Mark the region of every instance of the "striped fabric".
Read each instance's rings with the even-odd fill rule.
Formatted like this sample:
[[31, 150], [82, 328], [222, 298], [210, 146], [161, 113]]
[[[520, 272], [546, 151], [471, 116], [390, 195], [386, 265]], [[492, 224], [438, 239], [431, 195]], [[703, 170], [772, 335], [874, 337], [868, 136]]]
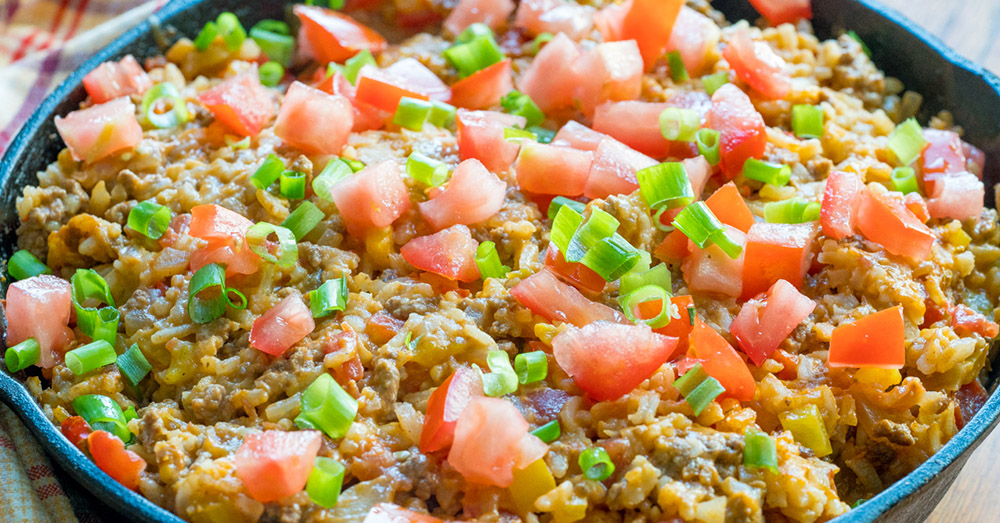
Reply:
[[[0, 0], [0, 101], [0, 153], [4, 152], [16, 133], [49, 92], [91, 55], [126, 30], [150, 16], [165, 0]], [[29, 522], [86, 522], [118, 519], [81, 493], [80, 488], [51, 464], [38, 444], [9, 408], [0, 404], [0, 500], [0, 523]]]

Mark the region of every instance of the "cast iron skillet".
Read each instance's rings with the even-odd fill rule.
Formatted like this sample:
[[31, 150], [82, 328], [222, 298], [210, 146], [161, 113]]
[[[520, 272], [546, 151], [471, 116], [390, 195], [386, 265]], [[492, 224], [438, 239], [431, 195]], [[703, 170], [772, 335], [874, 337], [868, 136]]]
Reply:
[[[845, 29], [853, 29], [868, 44], [879, 67], [925, 97], [920, 121], [943, 109], [950, 110], [965, 130], [965, 139], [984, 150], [989, 158], [984, 179], [988, 188], [1000, 181], [1000, 79], [948, 49], [943, 43], [896, 12], [869, 0], [813, 0], [814, 26], [821, 39], [836, 35]], [[247, 26], [263, 18], [284, 18], [284, 2], [233, 0], [173, 0], [148, 20], [128, 32], [86, 62], [44, 101], [19, 133], [0, 163], [0, 258], [6, 260], [15, 249], [15, 230], [19, 220], [14, 206], [23, 186], [37, 183], [36, 172], [44, 170], [64, 146], [54, 128], [53, 117], [73, 111], [86, 96], [80, 80], [101, 62], [131, 54], [141, 59], [161, 54], [180, 35], [194, 36], [204, 23], [225, 10], [234, 11]], [[997, 372], [989, 372], [982, 377], [991, 396], [979, 413], [947, 444], [920, 468], [837, 521], [920, 521], [931, 512], [971, 454], [997, 422], [1000, 409]], [[25, 375], [0, 372], [0, 398], [11, 407], [59, 464], [101, 500], [133, 520], [180, 523], [180, 519], [111, 479], [68, 442], [44, 415], [21, 383]], [[726, 14], [728, 20], [755, 19], [759, 16], [745, 0], [718, 0], [712, 5]], [[994, 191], [987, 191], [987, 205], [994, 206]]]

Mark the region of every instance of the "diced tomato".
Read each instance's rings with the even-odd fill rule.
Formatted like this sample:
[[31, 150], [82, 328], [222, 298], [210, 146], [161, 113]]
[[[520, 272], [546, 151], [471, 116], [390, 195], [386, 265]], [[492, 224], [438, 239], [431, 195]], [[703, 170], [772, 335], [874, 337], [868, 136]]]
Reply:
[[670, 359], [677, 347], [677, 338], [669, 337], [654, 333], [647, 325], [628, 325], [606, 322], [597, 322], [586, 325], [579, 329], [568, 329], [552, 339], [553, 353], [558, 364], [592, 398], [598, 401], [611, 401], [629, 393], [652, 375], [664, 363]]
[[826, 182], [821, 205], [821, 223], [824, 235], [839, 240], [854, 234], [857, 212], [864, 186], [859, 176], [853, 173], [840, 171], [834, 171], [829, 174]]
[[595, 272], [581, 263], [568, 262], [554, 244], [550, 243], [546, 251], [545, 264], [555, 275], [581, 290], [596, 294], [602, 292], [606, 284], [605, 280]]
[[743, 165], [748, 158], [762, 158], [767, 143], [766, 130], [763, 118], [753, 105], [748, 96], [735, 85], [725, 84], [712, 95], [712, 107], [708, 114], [706, 126], [720, 132], [720, 165], [727, 179], [731, 179], [742, 171]]
[[195, 271], [210, 263], [219, 263], [225, 266], [227, 276], [238, 274], [252, 274], [258, 270], [260, 258], [247, 247], [245, 236], [246, 231], [252, 226], [253, 222], [239, 214], [218, 205], [209, 204], [192, 207], [188, 234], [193, 237], [208, 241], [207, 246], [192, 253], [190, 263], [191, 270]]
[[721, 32], [717, 24], [706, 16], [684, 5], [680, 10], [669, 41], [665, 50], [668, 52], [679, 51], [686, 69], [691, 75], [697, 75], [702, 71], [709, 51], [717, 46]]
[[615, 41], [622, 40], [622, 32], [625, 18], [632, 6], [633, 0], [625, 0], [620, 3], [610, 3], [596, 12], [593, 17], [595, 28], [602, 36], [604, 41]]
[[449, 463], [470, 483], [506, 487], [513, 481], [513, 470], [523, 468], [544, 456], [549, 447], [528, 432], [529, 426], [523, 416], [512, 403], [499, 398], [477, 397], [470, 401], [457, 422], [453, 444], [447, 458]]
[[454, 35], [458, 35], [466, 28], [474, 23], [482, 23], [495, 30], [503, 26], [509, 16], [514, 12], [515, 6], [513, 0], [459, 0], [444, 22], [444, 28]]
[[665, 326], [654, 330], [655, 333], [677, 338], [682, 348], [687, 346], [688, 337], [693, 328], [693, 323], [691, 320], [689, 308], [694, 306], [693, 297], [689, 295], [683, 295], [681, 296], [675, 296], [670, 298], [673, 308], [677, 310], [679, 314], [680, 318], [672, 318], [670, 322]]
[[737, 340], [738, 345], [757, 366], [761, 365], [795, 329], [801, 322], [811, 314], [816, 305], [814, 301], [803, 295], [792, 285], [784, 280], [778, 280], [767, 292], [765, 296], [755, 298], [745, 303], [731, 325], [730, 331]]
[[135, 117], [135, 106], [126, 96], [108, 102], [71, 112], [64, 117], [55, 116], [55, 125], [59, 134], [69, 149], [74, 160], [91, 163], [117, 153], [133, 148], [142, 140], [143, 134], [142, 129]]
[[980, 313], [963, 304], [955, 305], [951, 310], [951, 317], [949, 322], [959, 335], [966, 335], [972, 333], [978, 334], [989, 340], [996, 337], [1000, 332], [1000, 326]]
[[980, 149], [968, 143], [963, 141], [962, 144], [964, 156], [966, 157], [966, 169], [981, 178], [983, 174], [985, 165], [985, 153]]
[[766, 291], [779, 280], [785, 280], [797, 289], [802, 287], [804, 278], [812, 260], [812, 245], [818, 232], [818, 228], [815, 223], [791, 224], [769, 223], [755, 223], [748, 232], [745, 253], [746, 261], [743, 268], [743, 286], [742, 299], [749, 299]]
[[294, 6], [293, 11], [302, 24], [300, 30], [298, 41], [305, 44], [319, 63], [342, 62], [365, 49], [377, 54], [386, 48], [387, 42], [382, 36], [372, 29], [357, 22], [353, 18], [331, 9], [298, 4]]
[[87, 437], [88, 449], [94, 461], [100, 469], [127, 488], [135, 490], [138, 486], [142, 473], [145, 469], [147, 464], [139, 455], [126, 449], [121, 439], [103, 430], [98, 430], [93, 432]]
[[345, 96], [350, 101], [353, 111], [353, 123], [352, 132], [360, 132], [381, 129], [384, 125], [390, 114], [370, 104], [356, 99], [356, 89], [339, 71], [330, 76], [326, 76], [322, 69], [318, 69], [317, 72], [322, 72], [323, 79], [316, 84], [316, 88], [329, 94]]
[[132, 55], [127, 55], [118, 62], [109, 61], [102, 63], [83, 78], [83, 85], [94, 103], [100, 104], [117, 98], [134, 94], [142, 94], [153, 85], [151, 79]]
[[34, 338], [40, 345], [40, 358], [37, 365], [44, 368], [52, 368], [61, 358], [61, 354], [75, 338], [74, 333], [68, 326], [71, 308], [71, 287], [69, 282], [53, 275], [40, 275], [11, 283], [7, 290], [5, 308], [7, 326], [5, 342], [7, 347], [11, 347], [30, 338]]
[[919, 161], [920, 168], [927, 193], [932, 195], [935, 191], [934, 181], [944, 175], [963, 172], [967, 170], [964, 143], [956, 132], [933, 129], [925, 129], [922, 134], [929, 144], [922, 151]]
[[643, 68], [638, 46], [634, 40], [603, 43], [581, 54], [574, 63], [572, 69], [572, 80], [566, 78], [560, 81], [575, 81], [573, 93], [575, 99], [579, 102], [584, 113], [591, 116], [597, 106], [608, 101], [636, 100], [641, 93]]
[[665, 139], [661, 133], [659, 119], [661, 113], [671, 105], [664, 103], [655, 103], [635, 101], [606, 102], [595, 109], [593, 120], [593, 127], [595, 131], [606, 134], [642, 153], [657, 158], [663, 158], [669, 155], [671, 147], [670, 142]]
[[549, 270], [543, 270], [523, 280], [510, 290], [510, 294], [522, 305], [551, 321], [570, 323], [579, 327], [598, 321], [605, 321], [623, 323], [627, 321], [622, 314], [608, 306], [592, 301], [584, 296], [574, 287], [562, 282]]
[[905, 363], [905, 338], [902, 306], [896, 306], [866, 316], [851, 323], [844, 323], [835, 328], [831, 336], [828, 363], [830, 367], [853, 367], [902, 368]]
[[411, 204], [408, 190], [400, 174], [399, 164], [391, 160], [387, 160], [366, 167], [361, 171], [337, 183], [331, 190], [332, 196], [350, 234], [362, 240], [370, 230], [387, 227], [408, 210]]
[[591, 152], [528, 141], [524, 141], [514, 167], [517, 173], [518, 184], [524, 190], [538, 194], [554, 194], [566, 196], [578, 196], [583, 195], [594, 156]]
[[733, 182], [729, 182], [718, 189], [704, 202], [717, 218], [723, 223], [734, 227], [745, 233], [749, 231], [751, 226], [755, 223], [754, 217], [739, 190]]
[[572, 1], [562, 0], [521, 0], [515, 15], [514, 26], [532, 37], [545, 33], [556, 34], [564, 34], [573, 40], [580, 40], [589, 35], [593, 28], [593, 9]]
[[362, 523], [443, 523], [441, 519], [425, 514], [416, 512], [391, 503], [384, 502], [374, 506], [368, 513]]
[[408, 89], [425, 96], [430, 100], [447, 101], [452, 97], [451, 90], [445, 82], [436, 74], [421, 62], [413, 58], [404, 58], [382, 69], [381, 73], [390, 78], [394, 79], [396, 85], [403, 86]]
[[274, 126], [274, 132], [286, 143], [307, 153], [335, 155], [339, 154], [352, 130], [354, 109], [346, 97], [338, 95], [330, 95], [295, 81], [288, 89]]
[[63, 421], [60, 426], [60, 430], [70, 443], [79, 447], [81, 442], [85, 442], [91, 433], [91, 428], [84, 418], [80, 416], [70, 416]]
[[595, 151], [598, 147], [601, 140], [607, 136], [588, 127], [574, 120], [569, 120], [557, 133], [553, 139], [552, 145], [564, 146], [585, 151]]
[[471, 109], [486, 109], [498, 105], [502, 97], [513, 89], [513, 85], [511, 73], [511, 60], [507, 59], [485, 68], [454, 84], [451, 89], [452, 93], [451, 103], [456, 106]]
[[880, 185], [876, 190], [869, 184], [862, 193], [858, 211], [857, 228], [867, 239], [881, 245], [890, 253], [919, 260], [925, 260], [930, 256], [935, 237], [930, 229], [906, 208], [904, 200], [900, 193], [885, 191]]
[[927, 202], [927, 208], [931, 218], [946, 218], [962, 220], [979, 216], [983, 209], [985, 194], [984, 184], [975, 175], [965, 172], [957, 174], [944, 175], [933, 184], [934, 190]]
[[428, 453], [444, 449], [450, 446], [454, 438], [455, 425], [470, 401], [474, 398], [483, 396], [483, 389], [481, 377], [479, 372], [467, 367], [460, 367], [432, 393], [428, 401], [419, 447], [421, 452]]
[[410, 88], [405, 81], [372, 66], [364, 66], [358, 76], [356, 93], [356, 99], [390, 114], [395, 112], [401, 98], [406, 97], [428, 101], [429, 97]]
[[457, 113], [457, 139], [460, 157], [463, 161], [472, 158], [479, 159], [489, 171], [499, 173], [507, 171], [517, 158], [520, 145], [515, 141], [504, 140], [504, 127], [524, 127], [526, 121], [524, 117], [489, 111], [471, 111], [459, 109]]
[[240, 136], [256, 136], [274, 115], [274, 104], [270, 94], [260, 83], [257, 70], [250, 70], [205, 91], [198, 96], [198, 101], [214, 114], [215, 118]]
[[251, 497], [260, 502], [266, 503], [280, 500], [301, 491], [305, 486], [314, 464], [316, 456], [322, 443], [322, 434], [316, 430], [303, 430], [291, 431], [270, 430], [248, 434], [236, 452], [234, 459], [237, 475], [243, 483]]
[[793, 23], [800, 19], [804, 19], [808, 20], [812, 18], [811, 0], [749, 0], [755, 9], [763, 15], [772, 26], [776, 26], [786, 23]]
[[481, 278], [475, 259], [475, 254], [478, 244], [472, 237], [469, 228], [464, 225], [455, 225], [431, 235], [414, 238], [399, 249], [406, 261], [418, 269], [440, 275], [452, 280], [470, 282]]
[[646, 70], [651, 69], [655, 63], [665, 52], [670, 40], [677, 19], [684, 2], [683, 0], [633, 0], [625, 15], [622, 24], [621, 39], [634, 39], [638, 45]]
[[610, 137], [605, 137], [600, 142], [594, 154], [594, 158], [587, 177], [584, 195], [590, 199], [603, 198], [615, 194], [629, 194], [638, 189], [638, 182], [635, 174], [640, 170], [658, 164], [655, 160], [633, 149]]
[[719, 381], [726, 390], [725, 396], [734, 398], [740, 401], [751, 401], [754, 397], [756, 383], [747, 365], [734, 348], [717, 332], [706, 324], [700, 319], [696, 318], [694, 326], [689, 337], [689, 356], [699, 361], [707, 374]]
[[930, 218], [930, 212], [928, 208], [927, 203], [919, 193], [910, 193], [904, 196], [904, 204], [907, 209], [923, 223], [927, 223]]
[[281, 356], [286, 351], [311, 333], [315, 327], [315, 323], [309, 308], [305, 303], [300, 295], [293, 293], [285, 298], [280, 302], [254, 321], [250, 334], [250, 346], [274, 356]]
[[432, 199], [418, 204], [421, 215], [436, 231], [457, 224], [471, 225], [487, 220], [499, 211], [503, 205], [506, 193], [506, 184], [494, 174], [488, 171], [478, 160], [472, 159], [463, 162], [456, 168], [446, 188]]
[[[543, 47], [517, 81], [518, 88], [535, 102], [543, 112], [573, 106], [573, 86], [569, 79], [573, 76], [572, 65], [581, 54], [579, 46], [564, 34], [559, 33]], [[551, 81], [559, 77], [562, 81]]]
[[786, 97], [791, 89], [790, 79], [785, 71], [786, 64], [774, 52], [766, 42], [753, 40], [747, 29], [740, 29], [734, 33], [723, 51], [723, 55], [739, 78], [765, 97], [773, 99], [781, 99]]
[[655, 248], [654, 254], [663, 259], [679, 261], [684, 259], [690, 254], [689, 245], [689, 239], [680, 230], [676, 230], [669, 232], [660, 245]]
[[975, 415], [989, 399], [989, 395], [976, 378], [973, 381], [960, 387], [955, 393], [955, 399], [958, 408], [955, 409], [956, 425], [960, 429], [971, 421]]
[[381, 345], [385, 344], [401, 330], [402, 330], [405, 324], [403, 321], [397, 319], [387, 312], [383, 310], [371, 315], [366, 322], [365, 328], [365, 332], [376, 344]]
[[[696, 292], [713, 292], [735, 297], [739, 296], [743, 287], [744, 259], [746, 255], [746, 249], [735, 259], [731, 258], [717, 246], [713, 244], [701, 249], [689, 244], [690, 255], [685, 259], [682, 265], [682, 272], [690, 290]], [[727, 235], [733, 242], [742, 247], [747, 243], [747, 235], [734, 227], [726, 225]]]

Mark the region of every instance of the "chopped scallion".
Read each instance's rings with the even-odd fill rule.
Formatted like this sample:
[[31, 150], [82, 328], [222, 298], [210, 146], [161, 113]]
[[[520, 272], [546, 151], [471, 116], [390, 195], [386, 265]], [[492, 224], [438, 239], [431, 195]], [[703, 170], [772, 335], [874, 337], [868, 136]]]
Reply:
[[894, 189], [904, 194], [915, 193], [919, 193], [919, 188], [915, 174], [915, 170], [911, 167], [897, 167], [892, 170], [891, 175], [891, 181]]
[[490, 278], [500, 279], [504, 278], [510, 269], [502, 264], [499, 258], [495, 243], [491, 241], [487, 241], [481, 243], [477, 248], [474, 259], [483, 280]]
[[467, 42], [456, 45], [444, 51], [444, 56], [455, 68], [463, 78], [489, 66], [502, 61], [505, 57], [492, 35], [478, 35]]
[[[664, 288], [658, 285], [644, 285], [629, 292], [619, 297], [619, 302], [626, 317], [633, 323], [644, 323], [655, 329], [666, 326], [671, 321], [671, 305], [669, 292]], [[646, 319], [641, 318], [636, 315], [636, 311], [642, 303], [660, 302], [660, 310], [654, 317]]]
[[594, 481], [603, 481], [611, 476], [615, 472], [615, 467], [607, 451], [602, 447], [590, 447], [579, 454], [578, 464], [586, 479]]
[[591, 269], [607, 281], [617, 280], [634, 268], [642, 258], [639, 251], [620, 235], [616, 234], [602, 239], [588, 249], [586, 253], [580, 261], [583, 265]]
[[783, 223], [792, 224], [805, 223], [818, 220], [820, 219], [820, 214], [821, 204], [797, 197], [777, 202], [771, 202], [764, 205], [764, 218], [769, 223]]
[[800, 138], [819, 138], [823, 136], [824, 130], [824, 114], [821, 107], [812, 105], [799, 104], [792, 107], [792, 129], [795, 135]]
[[543, 46], [549, 42], [554, 38], [553, 34], [549, 32], [544, 32], [535, 37], [531, 44], [531, 55], [537, 55], [540, 51]]
[[694, 110], [684, 108], [668, 107], [662, 111], [659, 117], [659, 121], [661, 133], [664, 138], [671, 141], [692, 142], [696, 141], [696, 135], [701, 125], [700, 115]]
[[218, 32], [222, 37], [227, 47], [230, 51], [234, 51], [239, 50], [246, 38], [246, 32], [236, 15], [230, 12], [224, 12], [217, 16], [216, 25]]
[[455, 43], [458, 44], [462, 44], [470, 42], [479, 37], [494, 37], [495, 35], [492, 29], [484, 23], [477, 22], [471, 24], [462, 31], [456, 38]]
[[640, 189], [640, 193], [650, 208], [655, 210], [680, 208], [689, 204], [696, 198], [693, 189], [683, 164], [679, 162], [665, 162], [638, 171], [636, 175]]
[[115, 362], [118, 356], [111, 344], [104, 340], [97, 340], [69, 351], [65, 355], [65, 361], [68, 368], [76, 375], [82, 375], [104, 366]]
[[331, 458], [318, 456], [315, 460], [306, 485], [306, 491], [311, 501], [325, 508], [330, 508], [336, 505], [340, 494], [346, 469], [343, 464]]
[[306, 200], [301, 203], [285, 220], [281, 225], [290, 230], [293, 234], [296, 240], [300, 241], [307, 235], [325, 218], [325, 214], [314, 204], [310, 201]]
[[716, 73], [704, 76], [701, 79], [704, 87], [709, 96], [713, 95], [715, 91], [719, 89], [723, 85], [729, 83], [728, 77], [728, 73], [723, 71], [723, 72]]
[[548, 144], [552, 142], [557, 132], [537, 125], [527, 127], [526, 130], [535, 134], [538, 142], [544, 144]]
[[526, 139], [529, 140], [537, 140], [537, 136], [533, 132], [523, 129], [511, 127], [506, 127], [504, 130], [504, 137], [505, 141], [514, 141], [519, 142]]
[[120, 372], [133, 387], [137, 387], [142, 380], [146, 377], [153, 368], [139, 348], [137, 344], [133, 344], [129, 349], [117, 357], [116, 362]]
[[27, 368], [37, 363], [40, 358], [40, 344], [33, 338], [29, 338], [11, 347], [8, 347], [5, 354], [5, 363], [9, 372], [13, 373]]
[[429, 157], [419, 152], [414, 152], [407, 158], [406, 169], [407, 175], [411, 178], [429, 187], [437, 187], [443, 184], [448, 179], [449, 171], [449, 166], [443, 162]]
[[709, 405], [721, 394], [726, 390], [717, 379], [713, 377], [708, 377], [692, 390], [689, 394], [685, 395], [685, 401], [691, 406], [695, 416], [700, 415], [708, 405]]
[[720, 134], [718, 130], [707, 129], [701, 129], [696, 133], [695, 142], [698, 148], [699, 154], [703, 156], [708, 163], [713, 166], [718, 164], [720, 160]]
[[[259, 222], [247, 229], [246, 236], [247, 244], [253, 252], [265, 260], [281, 267], [290, 267], [298, 261], [298, 251], [294, 234], [287, 228], [264, 222]], [[277, 238], [275, 253], [270, 252], [268, 239], [273, 233]]]
[[270, 87], [274, 87], [280, 84], [285, 72], [284, 67], [279, 63], [275, 61], [270, 61], [261, 65], [258, 70], [259, 79], [262, 85]]
[[253, 26], [249, 32], [250, 38], [254, 40], [269, 59], [278, 63], [285, 67], [291, 66], [294, 58], [295, 38], [291, 36], [289, 26], [283, 22], [275, 20], [263, 20]]
[[559, 251], [565, 253], [574, 237], [577, 230], [583, 222], [582, 211], [578, 212], [575, 205], [564, 204], [559, 206], [554, 218], [550, 232], [550, 241], [555, 244]]
[[888, 142], [888, 146], [897, 158], [900, 166], [909, 166], [918, 158], [928, 142], [923, 135], [922, 129], [914, 118], [910, 118], [896, 127], [889, 137]]
[[501, 104], [505, 112], [510, 114], [524, 117], [526, 120], [526, 126], [537, 126], [545, 121], [545, 115], [535, 102], [527, 95], [516, 90], [512, 90], [501, 98]]
[[414, 131], [421, 131], [431, 112], [432, 106], [431, 102], [403, 96], [400, 100], [393, 118], [393, 123], [401, 127]]
[[671, 274], [669, 268], [666, 264], [661, 264], [651, 269], [645, 270], [634, 270], [623, 276], [620, 283], [619, 290], [620, 295], [627, 294], [633, 290], [646, 285], [655, 285], [666, 289], [668, 293], [672, 287]]
[[679, 83], [686, 82], [689, 78], [683, 59], [679, 51], [672, 51], [667, 54], [667, 60], [672, 81], [675, 83]]
[[576, 212], [582, 214], [586, 206], [584, 203], [562, 196], [557, 196], [549, 204], [547, 215], [550, 220], [554, 220], [559, 210], [563, 205], [567, 205]]
[[[616, 218], [602, 209], [594, 207], [588, 220], [576, 229], [569, 244], [565, 249], [557, 243], [566, 260], [572, 262], [580, 262], [586, 253], [600, 241], [613, 235], [620, 224]], [[560, 213], [564, 212], [560, 208]]]
[[169, 208], [151, 201], [144, 201], [139, 203], [131, 209], [127, 218], [127, 226], [133, 230], [151, 239], [155, 240], [160, 238], [168, 228], [171, 218], [171, 212]]
[[870, 49], [867, 45], [854, 30], [848, 30], [846, 33], [847, 35], [859, 43], [862, 49], [862, 50], [869, 59], [873, 56]]
[[301, 199], [305, 197], [306, 178], [303, 172], [291, 170], [284, 170], [279, 177], [279, 190], [282, 196], [289, 199]]
[[748, 427], [744, 434], [744, 448], [743, 463], [745, 467], [752, 468], [764, 468], [774, 473], [778, 473], [778, 461], [776, 447], [774, 440], [768, 435], [761, 432], [753, 427]]
[[709, 376], [699, 362], [691, 368], [683, 375], [673, 382], [673, 386], [684, 396], [689, 394]]
[[377, 67], [377, 63], [373, 55], [370, 50], [365, 49], [348, 59], [344, 64], [343, 73], [345, 77], [352, 85], [357, 83], [357, 78], [360, 71], [365, 65], [369, 65]]
[[187, 109], [186, 102], [178, 89], [173, 83], [163, 82], [153, 86], [144, 94], [140, 109], [141, 113], [151, 125], [160, 129], [176, 127], [189, 121], [191, 117]]
[[704, 248], [710, 242], [716, 244], [729, 256], [734, 259], [738, 258], [742, 251], [742, 247], [734, 243], [728, 236], [725, 228], [714, 215], [704, 202], [694, 202], [683, 209], [674, 219], [673, 226], [679, 230], [700, 248]]
[[531, 433], [546, 443], [550, 443], [560, 437], [561, 433], [561, 427], [558, 420], [553, 420], [531, 431]]
[[228, 302], [225, 284], [225, 270], [220, 264], [210, 263], [197, 270], [192, 277], [189, 286], [189, 295], [187, 309], [189, 317], [196, 323], [202, 324], [211, 322], [219, 318], [225, 313]]
[[518, 376], [511, 365], [509, 357], [506, 352], [499, 350], [489, 350], [487, 356], [487, 364], [491, 372], [482, 375], [484, 394], [493, 397], [499, 397], [516, 391], [518, 384]]
[[73, 410], [89, 424], [92, 430], [104, 430], [116, 436], [126, 443], [132, 439], [132, 435], [128, 428], [124, 414], [119, 404], [107, 396], [96, 394], [80, 395], [72, 401]]
[[435, 100], [431, 102], [431, 111], [428, 117], [428, 122], [433, 125], [439, 128], [449, 128], [454, 125], [457, 111], [456, 107], [444, 102]]
[[343, 311], [346, 307], [349, 294], [347, 286], [347, 282], [346, 278], [336, 278], [325, 282], [318, 288], [309, 292], [307, 296], [309, 300], [311, 313], [314, 318], [322, 318], [336, 311]]
[[[71, 279], [72, 293], [72, 300], [77, 318], [77, 326], [85, 335], [89, 336], [94, 340], [104, 340], [113, 345], [116, 337], [120, 316], [107, 283], [94, 269], [77, 269]], [[95, 299], [109, 307], [100, 308], [83, 306], [88, 299]]]
[[218, 35], [218, 29], [214, 21], [210, 21], [205, 24], [196, 37], [193, 42], [193, 44], [198, 51], [206, 51], [208, 48]]
[[516, 355], [514, 361], [514, 367], [518, 380], [519, 384], [528, 384], [544, 380], [548, 372], [548, 361], [545, 353], [541, 351], [534, 351]]
[[790, 167], [786, 165], [762, 161], [754, 158], [750, 158], [745, 161], [743, 168], [743, 177], [750, 179], [777, 186], [783, 186], [789, 183], [791, 175]]
[[48, 267], [30, 252], [22, 249], [15, 252], [8, 261], [8, 271], [14, 280], [22, 280], [43, 274], [50, 274], [53, 272]]
[[258, 189], [266, 189], [279, 179], [285, 168], [283, 161], [276, 155], [271, 152], [265, 159], [251, 177], [251, 183]]
[[331, 438], [336, 439], [345, 436], [356, 417], [358, 406], [357, 401], [345, 391], [333, 378], [329, 373], [323, 372], [301, 393], [301, 412], [293, 421], [299, 428], [319, 430]]
[[328, 202], [333, 202], [331, 190], [335, 184], [353, 174], [351, 167], [344, 161], [337, 158], [332, 158], [326, 165], [319, 175], [314, 177], [312, 183], [313, 192], [321, 199]]

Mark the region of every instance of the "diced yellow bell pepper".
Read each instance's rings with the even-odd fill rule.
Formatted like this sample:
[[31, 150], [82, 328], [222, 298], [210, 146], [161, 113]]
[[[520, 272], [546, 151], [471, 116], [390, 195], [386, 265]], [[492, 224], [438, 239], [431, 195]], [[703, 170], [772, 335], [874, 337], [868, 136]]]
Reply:
[[513, 474], [513, 481], [508, 490], [521, 516], [536, 510], [534, 506], [537, 498], [554, 489], [556, 485], [553, 475], [543, 459], [539, 459], [523, 469], [515, 470]]
[[880, 390], [884, 391], [891, 386], [900, 384], [902, 379], [900, 372], [896, 369], [886, 369], [871, 367], [857, 369], [854, 376], [859, 383], [876, 385]]
[[779, 418], [783, 427], [791, 432], [796, 441], [814, 451], [817, 456], [822, 457], [832, 453], [832, 448], [822, 418], [816, 405], [811, 404], [800, 408], [780, 414]]

